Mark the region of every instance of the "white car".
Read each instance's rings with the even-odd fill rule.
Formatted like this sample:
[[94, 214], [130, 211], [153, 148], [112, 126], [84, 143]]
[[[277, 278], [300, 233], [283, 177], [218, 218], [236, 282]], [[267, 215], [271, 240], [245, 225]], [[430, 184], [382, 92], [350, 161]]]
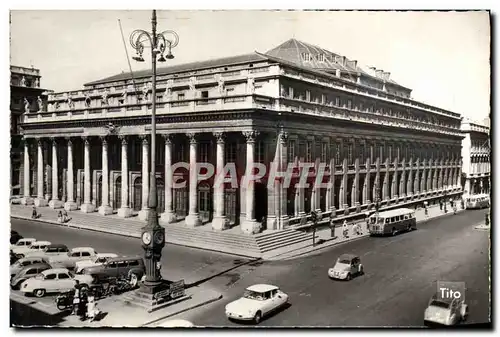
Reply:
[[225, 309], [225, 313], [228, 319], [251, 321], [257, 324], [260, 322], [263, 317], [280, 308], [288, 303], [289, 296], [281, 291], [277, 286], [264, 284], [258, 284], [248, 287], [245, 291], [243, 297], [226, 305]]
[[44, 271], [33, 278], [30, 278], [21, 284], [20, 291], [26, 294], [32, 294], [37, 297], [43, 297], [47, 293], [54, 293], [65, 292], [73, 289], [76, 282], [75, 281], [72, 274], [68, 269], [62, 268], [52, 268]]
[[34, 241], [28, 248], [27, 246], [14, 249], [13, 252], [17, 257], [21, 258], [29, 256], [36, 255], [39, 253], [44, 251], [46, 247], [50, 245], [52, 243], [48, 241]]
[[30, 246], [33, 242], [37, 242], [35, 238], [24, 238], [19, 240], [18, 240], [16, 244], [11, 244], [10, 246], [11, 252], [12, 250], [15, 254], [15, 250], [22, 248], [25, 249]]
[[449, 326], [454, 325], [466, 320], [468, 315], [468, 307], [461, 298], [455, 299], [444, 299], [438, 298], [436, 293], [430, 300], [427, 308], [424, 313], [424, 324], [427, 325], [436, 324]]
[[75, 268], [76, 262], [81, 261], [89, 261], [93, 259], [97, 254], [93, 248], [89, 247], [77, 247], [72, 249], [66, 254], [59, 254], [49, 257], [49, 263], [55, 267], [60, 268], [66, 268], [71, 269]]
[[342, 254], [337, 260], [333, 268], [328, 269], [328, 276], [332, 279], [351, 280], [355, 276], [364, 274], [363, 264], [362, 266], [359, 256], [352, 254]]
[[13, 277], [20, 271], [24, 268], [28, 266], [34, 264], [43, 263], [47, 263], [49, 262], [45, 259], [40, 257], [26, 257], [20, 259], [10, 266], [10, 275], [11, 279]]
[[79, 274], [84, 268], [101, 265], [105, 262], [110, 258], [118, 257], [118, 255], [113, 253], [99, 253], [90, 260], [78, 261], [75, 264], [75, 268], [74, 270], [76, 274]]
[[178, 328], [176, 327], [184, 328], [188, 328], [195, 327], [195, 326], [192, 322], [185, 320], [180, 319], [176, 319], [174, 320], [169, 320], [160, 324], [159, 324], [155, 327], [174, 328]]

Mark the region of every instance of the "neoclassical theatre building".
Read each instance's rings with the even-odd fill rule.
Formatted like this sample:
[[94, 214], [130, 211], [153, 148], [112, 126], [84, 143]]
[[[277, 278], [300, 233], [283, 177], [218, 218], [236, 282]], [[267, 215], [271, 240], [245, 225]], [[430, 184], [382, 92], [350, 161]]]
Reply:
[[469, 194], [473, 194], [490, 193], [490, 173], [491, 169], [490, 134], [490, 128], [482, 123], [469, 120], [463, 120], [462, 125], [462, 130], [464, 137], [462, 147], [463, 168], [462, 169], [462, 182], [464, 193]]
[[[398, 207], [461, 193], [461, 118], [459, 114], [414, 101], [411, 97], [411, 90], [393, 81], [389, 72], [360, 66], [356, 61], [295, 39], [290, 39], [270, 51], [159, 68], [157, 79], [157, 176], [159, 208], [163, 224], [183, 220], [186, 226], [206, 225], [221, 230], [238, 226], [246, 233], [256, 233], [260, 228], [277, 229], [304, 223], [312, 210], [320, 211], [322, 216], [333, 214], [338, 217], [364, 212], [378, 202], [384, 207]], [[120, 74], [85, 84], [82, 90], [49, 94], [47, 111], [25, 113], [22, 125], [24, 137], [24, 203], [87, 212], [100, 212], [103, 216], [115, 212], [120, 216], [146, 218], [147, 208], [151, 106], [151, 72]], [[240, 178], [252, 163], [275, 164], [282, 168], [303, 163], [327, 163], [323, 182], [330, 182], [331, 188], [320, 188], [314, 184], [317, 170], [311, 169], [308, 175], [309, 187], [295, 188], [301, 172], [295, 169], [290, 187], [278, 178], [270, 183], [264, 178], [246, 186], [219, 185], [214, 187], [213, 178], [197, 182], [196, 175], [181, 168], [171, 172], [171, 166], [179, 162], [211, 162], [218, 171], [227, 163], [235, 163]], [[170, 189], [173, 175], [188, 182], [185, 188]]]

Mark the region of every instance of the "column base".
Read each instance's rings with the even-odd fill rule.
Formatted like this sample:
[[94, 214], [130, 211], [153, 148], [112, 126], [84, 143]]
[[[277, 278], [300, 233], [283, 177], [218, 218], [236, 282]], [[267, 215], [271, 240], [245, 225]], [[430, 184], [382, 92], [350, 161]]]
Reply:
[[176, 221], [177, 219], [176, 215], [174, 212], [170, 211], [165, 211], [165, 212], [161, 214], [160, 220], [167, 223], [172, 223]]
[[64, 203], [63, 202], [59, 200], [53, 200], [55, 199], [51, 200], [50, 199], [49, 206], [50, 208], [55, 209], [63, 208], [64, 207]]
[[138, 217], [141, 221], [142, 220], [146, 221], [149, 215], [149, 208], [143, 208], [139, 211], [138, 215]]
[[105, 205], [107, 206], [100, 206], [98, 209], [98, 213], [102, 215], [108, 215], [113, 214], [113, 210], [112, 207]]
[[37, 207], [44, 207], [48, 206], [48, 203], [46, 199], [40, 198], [36, 198], [34, 202], [34, 205]]
[[80, 210], [81, 212], [86, 213], [91, 213], [95, 211], [95, 206], [93, 204], [89, 203], [85, 203], [81, 205]]
[[128, 207], [123, 207], [119, 209], [117, 214], [119, 217], [126, 218], [131, 217], [133, 214], [132, 209]]
[[44, 199], [47, 200], [51, 200], [52, 198], [50, 194], [45, 194]]
[[266, 228], [270, 230], [274, 230], [278, 229], [278, 219], [276, 216], [272, 215], [273, 216], [268, 216], [266, 219]]
[[67, 211], [73, 211], [78, 209], [78, 207], [76, 203], [77, 202], [71, 201], [67, 201], [64, 205], [64, 209]]
[[185, 218], [185, 222], [186, 226], [190, 227], [194, 227], [202, 225], [202, 223], [199, 217], [199, 214], [197, 213], [193, 213], [195, 214], [187, 214], [189, 215]]
[[332, 215], [330, 216], [335, 217], [336, 217], [336, 209], [333, 205], [330, 209]]
[[215, 217], [214, 217], [211, 223], [212, 227], [212, 229], [219, 231], [220, 231], [224, 230], [228, 228], [228, 219], [224, 216], [217, 216]]
[[285, 215], [278, 219], [278, 223], [280, 227], [278, 228], [284, 229], [288, 227], [289, 225], [289, 217]]
[[242, 232], [246, 234], [255, 234], [259, 232], [261, 228], [261, 224], [259, 223], [255, 220], [246, 220], [242, 223], [241, 228]]
[[29, 197], [23, 197], [21, 200], [21, 204], [24, 205], [33, 205], [34, 203], [34, 202], [33, 198]]

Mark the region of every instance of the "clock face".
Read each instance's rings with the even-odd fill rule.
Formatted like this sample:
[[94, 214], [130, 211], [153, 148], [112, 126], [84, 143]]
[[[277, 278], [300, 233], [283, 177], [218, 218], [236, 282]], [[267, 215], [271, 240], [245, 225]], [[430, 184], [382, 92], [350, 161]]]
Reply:
[[155, 243], [160, 244], [162, 244], [164, 241], [164, 234], [161, 232], [157, 232], [155, 235]]
[[151, 234], [148, 232], [144, 232], [142, 235], [142, 240], [145, 245], [149, 245], [151, 242]]

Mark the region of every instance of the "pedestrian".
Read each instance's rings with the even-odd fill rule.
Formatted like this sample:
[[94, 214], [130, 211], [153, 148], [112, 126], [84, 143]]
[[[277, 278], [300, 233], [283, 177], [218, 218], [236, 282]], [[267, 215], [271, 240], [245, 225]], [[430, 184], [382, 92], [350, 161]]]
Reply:
[[346, 220], [345, 219], [342, 226], [343, 234], [344, 238], [347, 238], [348, 236], [348, 225]]
[[439, 202], [440, 210], [443, 210], [443, 202], [440, 198]]
[[456, 216], [457, 213], [457, 208], [455, 204], [453, 206], [453, 211]]
[[37, 217], [37, 212], [36, 207], [37, 206], [33, 205], [32, 214], [32, 219], [36, 219]]
[[64, 222], [63, 221], [63, 215], [61, 211], [58, 212], [58, 216], [57, 220], [58, 219], [57, 221], [60, 223]]
[[80, 305], [81, 295], [81, 291], [80, 282], [77, 280], [75, 280], [74, 292], [73, 303], [73, 314], [76, 315], [78, 314], [78, 310]]
[[100, 311], [97, 307], [97, 303], [95, 300], [95, 295], [91, 290], [88, 295], [87, 309], [86, 313], [86, 317], [90, 319], [90, 321], [94, 321], [95, 318], [99, 315]]
[[356, 222], [353, 226], [353, 231], [356, 235], [360, 235], [362, 234], [360, 225], [357, 223]]
[[68, 214], [66, 210], [64, 208], [63, 215], [63, 223], [65, 223], [71, 219], [68, 218]]

